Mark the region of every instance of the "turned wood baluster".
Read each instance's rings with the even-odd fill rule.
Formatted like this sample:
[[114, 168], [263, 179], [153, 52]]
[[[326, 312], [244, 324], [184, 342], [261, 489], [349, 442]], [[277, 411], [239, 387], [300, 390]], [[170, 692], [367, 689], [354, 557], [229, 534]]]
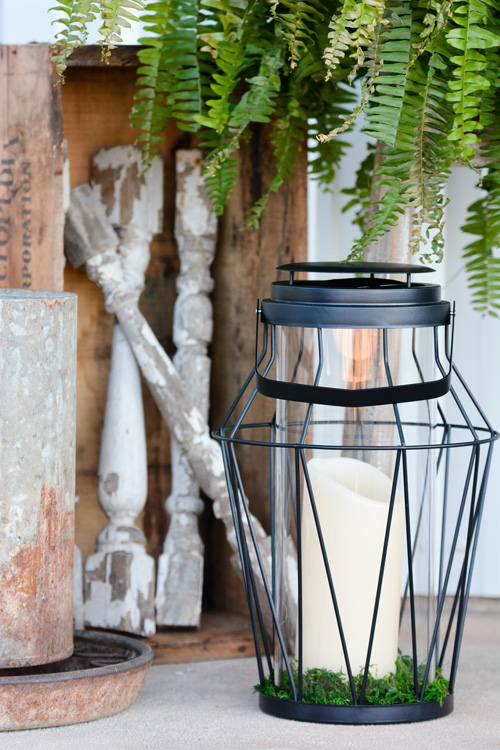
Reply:
[[[180, 271], [177, 282], [178, 295], [174, 309], [173, 339], [177, 347], [174, 363], [184, 385], [191, 394], [204, 420], [208, 419], [210, 372], [210, 360], [207, 354], [207, 345], [211, 342], [213, 325], [212, 306], [208, 296], [214, 287], [209, 268], [214, 258], [217, 232], [216, 218], [204, 190], [201, 174], [202, 154], [197, 150], [176, 152], [176, 176], [177, 182], [175, 232], [180, 260]], [[198, 516], [203, 509], [198, 485], [186, 455], [172, 434], [171, 439], [172, 471], [172, 492], [165, 505], [170, 517], [170, 524], [163, 551], [159, 559], [156, 601], [158, 625], [173, 626], [198, 626], [200, 622], [203, 574], [203, 546], [198, 529]]]
[[[85, 614], [86, 624], [148, 635], [155, 632], [154, 600], [154, 560], [146, 551], [146, 537], [133, 521], [144, 508], [147, 497], [147, 466], [146, 443], [140, 374], [133, 352], [118, 322], [113, 331], [111, 362], [101, 442], [98, 484], [99, 503], [111, 521], [97, 537], [97, 551], [86, 562]], [[142, 177], [138, 176], [141, 168], [139, 152], [131, 146], [102, 150], [93, 159], [93, 173], [94, 191], [102, 203], [119, 239], [117, 247], [120, 264], [116, 269], [116, 280], [130, 297], [130, 304], [136, 306], [144, 285], [144, 275], [149, 262], [149, 247], [153, 234], [161, 230], [162, 186], [162, 165], [158, 159]]]

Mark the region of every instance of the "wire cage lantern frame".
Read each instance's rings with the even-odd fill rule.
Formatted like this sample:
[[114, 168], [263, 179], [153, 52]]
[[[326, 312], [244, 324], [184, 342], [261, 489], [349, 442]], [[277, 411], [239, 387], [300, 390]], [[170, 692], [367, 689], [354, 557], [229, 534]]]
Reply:
[[[494, 440], [499, 438], [453, 361], [454, 308], [440, 300], [439, 286], [412, 283], [412, 275], [430, 270], [425, 267], [388, 264], [307, 264], [282, 266], [290, 280], [273, 285], [272, 298], [257, 305], [255, 364], [214, 437], [220, 441], [255, 645], [259, 680], [259, 705], [264, 712], [283, 718], [328, 723], [366, 724], [422, 721], [443, 716], [453, 711], [453, 694]], [[367, 459], [374, 452], [389, 452], [393, 458], [380, 559], [372, 561], [377, 573], [363, 666], [358, 676], [350, 656], [349, 639], [337, 590], [338, 571], [331, 566], [331, 556], [307, 456], [351, 453]], [[325, 584], [339, 637], [345, 675], [344, 697], [335, 704], [312, 700], [305, 684], [307, 673], [304, 651], [306, 632], [304, 604], [306, 593], [303, 528], [306, 511], [310, 517], [324, 569]], [[406, 568], [398, 598], [400, 627], [405, 617], [408, 624], [410, 694], [401, 702], [388, 700], [377, 706], [370, 697], [371, 665], [398, 496], [402, 498], [403, 555]], [[324, 336], [325, 330], [373, 328], [380, 332], [383, 386], [349, 389], [320, 386], [325, 367]], [[414, 567], [424, 527], [424, 517], [432, 470], [439, 478], [440, 498], [437, 551], [432, 618], [427, 624], [424, 654], [417, 636], [417, 594]], [[296, 629], [291, 637], [280, 611], [284, 546], [279, 531], [276, 475], [279, 452], [286, 454], [286, 474], [290, 487], [296, 567], [293, 602]], [[255, 531], [238, 455], [241, 447], [258, 449], [266, 455], [269, 483], [270, 549], [263, 549]], [[315, 355], [311, 383], [299, 382], [298, 369], [304, 353], [302, 344], [287, 380], [270, 377], [276, 369], [278, 327], [297, 327], [302, 341], [304, 326], [314, 329]], [[398, 384], [389, 353], [388, 332], [395, 328], [411, 329], [411, 355], [418, 382]], [[363, 441], [362, 410], [383, 405], [391, 407], [395, 439], [385, 444]], [[408, 439], [408, 432], [418, 426], [401, 415], [402, 404], [418, 401], [435, 404], [435, 419], [430, 426], [435, 439], [420, 444]], [[288, 412], [275, 409], [269, 419], [253, 421], [251, 413], [257, 398], [270, 403], [301, 403], [303, 418], [289, 421], [284, 432], [278, 424]], [[417, 328], [431, 329], [434, 366], [438, 378], [426, 381], [415, 342]], [[417, 453], [433, 454], [433, 464], [426, 463], [416, 504], [410, 494], [411, 458]], [[456, 504], [450, 504], [451, 457], [458, 450], [465, 473]], [[345, 281], [297, 282], [294, 274], [303, 271], [334, 274], [368, 274]], [[314, 442], [315, 430], [335, 429], [349, 424], [351, 443]], [[447, 662], [447, 695], [436, 698], [426, 696], [433, 677], [442, 673]], [[345, 416], [334, 419], [315, 414], [319, 405], [341, 407]], [[389, 282], [375, 277], [381, 274], [404, 274], [405, 282]], [[453, 403], [451, 420], [440, 402], [443, 396]], [[376, 427], [387, 425], [386, 417], [371, 419]], [[471, 408], [481, 424], [472, 424]], [[265, 690], [274, 679], [274, 689]]]

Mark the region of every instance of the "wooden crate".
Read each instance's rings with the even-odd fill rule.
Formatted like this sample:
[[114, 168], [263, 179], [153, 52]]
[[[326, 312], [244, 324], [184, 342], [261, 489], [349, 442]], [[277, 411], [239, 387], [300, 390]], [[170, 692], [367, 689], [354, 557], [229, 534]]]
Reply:
[[[278, 263], [306, 258], [306, 154], [302, 152], [294, 179], [272, 198], [258, 232], [240, 231], [246, 212], [270, 181], [271, 148], [265, 128], [259, 127], [240, 155], [241, 176], [219, 228], [219, 243], [213, 271], [216, 283], [213, 296], [215, 324], [213, 359], [211, 424], [217, 427], [252, 365], [254, 353], [255, 304], [258, 297], [268, 294]], [[57, 114], [61, 97], [63, 130], [67, 143], [72, 188], [89, 181], [92, 155], [101, 148], [133, 143], [138, 134], [128, 125], [135, 84], [136, 48], [122, 47], [114, 51], [109, 64], [102, 63], [100, 47], [86, 47], [76, 51], [70, 59], [64, 86], [53, 88], [49, 47], [37, 44], [43, 86], [37, 84], [32, 62], [28, 73], [18, 64], [25, 52], [12, 52], [0, 59], [1, 65], [17, 66], [21, 82], [26, 78], [22, 101], [27, 107], [29, 89], [35, 101], [44, 97], [44, 113], [53, 112], [53, 142], [39, 142], [46, 176], [53, 175], [54, 194], [46, 194], [37, 182], [37, 197], [46, 201], [46, 214], [53, 221], [51, 261], [54, 270], [51, 283], [56, 284], [58, 263], [62, 270], [61, 213], [51, 209], [56, 203], [62, 163], [61, 121]], [[79, 294], [77, 453], [77, 541], [85, 559], [94, 549], [96, 535], [107, 522], [97, 503], [96, 485], [101, 424], [104, 408], [113, 318], [104, 311], [102, 292], [88, 280], [84, 271], [64, 268], [64, 289]], [[192, 136], [168, 126], [165, 143], [160, 150], [165, 166], [164, 230], [154, 241], [141, 308], [169, 356], [174, 353], [171, 335], [178, 259], [173, 233], [175, 185], [174, 150], [195, 145]], [[138, 522], [146, 532], [150, 553], [159, 555], [168, 524], [163, 505], [170, 489], [170, 461], [169, 434], [147, 389], [144, 393], [149, 471], [149, 495], [146, 508]], [[199, 523], [206, 547], [204, 608], [247, 614], [241, 579], [229, 563], [230, 552], [222, 525], [213, 517], [210, 500]], [[251, 454], [244, 474], [253, 480], [250, 489], [254, 512], [269, 530], [269, 517], [265, 489]], [[6, 144], [15, 125], [8, 131], [0, 131]], [[49, 261], [40, 259], [39, 268], [48, 268]]]

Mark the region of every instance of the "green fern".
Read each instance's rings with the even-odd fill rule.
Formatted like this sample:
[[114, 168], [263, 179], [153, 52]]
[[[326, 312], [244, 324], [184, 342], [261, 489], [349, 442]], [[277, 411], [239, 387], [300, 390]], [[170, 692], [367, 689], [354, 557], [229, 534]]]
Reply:
[[335, 13], [330, 21], [328, 38], [329, 43], [325, 50], [323, 55], [326, 67], [326, 79], [331, 78], [334, 70], [345, 56], [346, 52], [350, 49], [350, 57], [354, 59], [355, 63], [350, 75], [350, 80], [352, 80], [357, 71], [364, 65], [366, 49], [374, 44], [378, 26], [389, 22], [384, 18], [385, 0], [367, 0], [359, 2], [355, 0], [344, 0], [340, 9], [340, 13]]
[[390, 4], [391, 22], [384, 30], [380, 42], [383, 61], [383, 68], [374, 81], [370, 96], [370, 105], [366, 114], [367, 124], [363, 130], [366, 134], [390, 146], [394, 146], [397, 134], [401, 144], [401, 138], [412, 136], [402, 132], [401, 123], [401, 115], [410, 65], [410, 42], [412, 17], [410, 0]]
[[456, 3], [454, 7], [452, 28], [446, 34], [448, 44], [461, 54], [454, 54], [450, 59], [454, 67], [453, 78], [449, 83], [450, 90], [446, 98], [452, 103], [455, 114], [448, 138], [457, 143], [461, 159], [469, 165], [475, 153], [475, 145], [478, 141], [477, 131], [481, 130], [482, 126], [478, 119], [481, 101], [481, 94], [491, 86], [485, 73], [487, 66], [485, 50], [500, 47], [500, 36], [491, 30], [495, 25], [491, 6], [496, 7], [494, 0], [470, 0]]
[[[309, 46], [317, 37], [317, 28], [325, 18], [326, 8], [322, 0], [281, 0], [273, 6], [273, 17], [281, 23], [281, 32], [286, 40], [288, 45], [290, 68], [294, 69], [304, 53], [308, 51]], [[289, 12], [281, 12], [280, 6], [287, 8]]]
[[201, 54], [198, 43], [198, 12], [196, 0], [163, 0], [163, 2], [150, 3], [147, 7], [148, 14], [141, 17], [147, 25], [144, 29], [152, 35], [140, 40], [144, 47], [138, 54], [141, 65], [138, 70], [137, 89], [131, 117], [133, 125], [142, 131], [137, 140], [142, 144], [145, 166], [149, 163], [154, 155], [157, 147], [163, 140], [162, 133], [167, 122], [174, 118], [180, 130], [197, 131], [199, 126], [194, 117], [202, 112], [202, 89]]
[[132, 22], [137, 21], [137, 14], [132, 11], [143, 11], [146, 0], [100, 0], [101, 6], [101, 13], [103, 20], [99, 33], [102, 37], [103, 53], [105, 58], [109, 57], [111, 51], [117, 44], [122, 42], [121, 34], [123, 28], [130, 28]]
[[[241, 138], [244, 132], [251, 123], [269, 123], [274, 110], [275, 100], [280, 87], [279, 71], [283, 64], [283, 55], [282, 50], [272, 50], [262, 60], [257, 75], [246, 80], [251, 86], [241, 98], [234, 108], [228, 123], [228, 129], [230, 137], [227, 143], [212, 154], [206, 166], [206, 172], [208, 179], [223, 186], [228, 181], [221, 178], [225, 163], [237, 149]], [[231, 193], [227, 192], [226, 196], [222, 198], [222, 206], [226, 203]]]
[[419, 6], [424, 9], [424, 15], [422, 23], [422, 28], [419, 41], [412, 44], [412, 46], [415, 50], [410, 64], [413, 65], [417, 59], [437, 41], [447, 25], [449, 20], [452, 16], [452, 10], [453, 0], [426, 0], [426, 2], [420, 2]]
[[99, 3], [92, 0], [59, 0], [59, 4], [49, 10], [58, 12], [59, 17], [51, 22], [63, 24], [63, 28], [56, 32], [55, 38], [57, 45], [61, 47], [60, 51], [53, 57], [59, 76], [63, 79], [68, 58], [74, 49], [86, 42], [88, 37], [87, 24], [95, 20], [99, 12]]
[[[219, 26], [223, 31], [211, 30], [201, 34], [201, 39], [213, 55], [215, 64], [219, 70], [213, 73], [213, 82], [209, 86], [216, 98], [206, 99], [207, 115], [196, 115], [195, 120], [204, 127], [211, 128], [221, 135], [227, 125], [234, 105], [232, 98], [244, 72], [253, 64], [259, 65], [259, 54], [263, 53], [266, 45], [272, 37], [266, 29], [267, 14], [263, 13], [262, 4], [255, 0], [244, 2], [237, 0], [202, 0], [203, 5], [218, 11]], [[261, 44], [248, 53], [248, 46], [258, 29], [260, 34]]]
[[[466, 262], [466, 269], [474, 307], [482, 313], [498, 317], [500, 308], [500, 93], [499, 89], [500, 79], [500, 71], [491, 58], [489, 67], [491, 88], [495, 88], [497, 92], [496, 97], [491, 96], [488, 101], [483, 103], [486, 109], [482, 113], [482, 118], [485, 129], [485, 140], [481, 153], [488, 165], [487, 173], [482, 179], [480, 185], [485, 191], [485, 195], [471, 205], [468, 210], [468, 215], [462, 231], [478, 236], [464, 248], [463, 257]], [[487, 53], [493, 58], [495, 53]]]

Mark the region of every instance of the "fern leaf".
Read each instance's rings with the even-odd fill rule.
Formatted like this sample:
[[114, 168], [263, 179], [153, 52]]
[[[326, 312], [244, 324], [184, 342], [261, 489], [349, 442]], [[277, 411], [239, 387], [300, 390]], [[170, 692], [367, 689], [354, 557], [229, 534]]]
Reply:
[[153, 35], [139, 40], [145, 47], [137, 53], [141, 64], [138, 70], [137, 87], [131, 118], [134, 126], [142, 130], [137, 140], [142, 145], [144, 165], [149, 164], [158, 146], [163, 140], [161, 134], [168, 120], [175, 119], [180, 130], [197, 131], [199, 126], [194, 117], [202, 111], [202, 79], [198, 33], [197, 0], [165, 0], [148, 5], [148, 14], [140, 18], [147, 23], [145, 30]]
[[453, 78], [449, 83], [450, 91], [447, 95], [448, 101], [452, 102], [455, 115], [448, 138], [457, 144], [462, 161], [470, 164], [475, 152], [474, 144], [478, 142], [477, 132], [483, 128], [478, 120], [481, 98], [477, 95], [487, 90], [490, 84], [485, 73], [487, 65], [485, 49], [497, 49], [500, 45], [500, 36], [490, 29], [495, 27], [490, 0], [469, 0], [455, 4], [453, 16], [453, 27], [446, 34], [447, 42], [458, 54], [454, 54], [450, 59], [453, 66]]
[[101, 13], [103, 20], [99, 33], [103, 38], [101, 43], [103, 47], [103, 55], [104, 59], [108, 58], [116, 44], [122, 42], [121, 34], [123, 28], [130, 28], [132, 22], [137, 21], [137, 16], [136, 12], [144, 10], [145, 0], [101, 0]]
[[245, 223], [245, 228], [257, 229], [263, 212], [271, 195], [279, 190], [284, 181], [289, 180], [292, 176], [301, 144], [306, 140], [307, 132], [301, 124], [307, 119], [307, 113], [303, 111], [298, 97], [299, 91], [296, 81], [292, 78], [289, 91], [280, 97], [276, 107], [276, 117], [273, 122], [270, 139], [274, 147], [273, 153], [276, 163], [274, 176], [269, 187], [258, 201], [252, 206], [250, 214]]
[[238, 147], [240, 138], [250, 123], [254, 122], [265, 123], [270, 122], [271, 115], [273, 114], [274, 102], [280, 87], [279, 71], [283, 64], [283, 57], [282, 50], [272, 50], [262, 59], [257, 75], [246, 80], [250, 86], [233, 110], [227, 126], [231, 135], [229, 142], [212, 155], [207, 165], [207, 173], [210, 177], [214, 177], [217, 171], [221, 166], [234, 152]]
[[50, 9], [50, 11], [57, 11], [60, 17], [51, 22], [63, 24], [63, 28], [57, 31], [55, 36], [56, 42], [62, 49], [53, 57], [59, 76], [63, 79], [67, 63], [67, 59], [75, 48], [86, 42], [87, 38], [87, 24], [94, 20], [99, 12], [99, 3], [92, 0], [59, 0], [59, 4]]
[[383, 60], [383, 68], [374, 82], [366, 117], [367, 121], [364, 133], [390, 146], [394, 146], [398, 132], [400, 138], [408, 137], [408, 133], [403, 133], [401, 127], [401, 116], [410, 66], [410, 42], [412, 26], [411, 0], [405, 0], [401, 2], [391, 3], [388, 8], [391, 13], [391, 24], [383, 30], [380, 41], [380, 55]]
[[335, 13], [330, 21], [328, 38], [329, 43], [325, 50], [323, 55], [326, 67], [326, 80], [330, 79], [334, 70], [349, 49], [351, 57], [356, 61], [350, 76], [351, 81], [359, 68], [364, 66], [366, 49], [374, 44], [378, 26], [389, 22], [384, 18], [385, 0], [369, 0], [358, 2], [354, 0], [344, 0], [339, 14]]
[[[496, 96], [493, 102], [493, 107], [488, 117], [489, 127], [485, 134], [486, 138], [481, 153], [489, 163], [487, 175], [483, 177], [481, 186], [485, 191], [485, 195], [469, 207], [465, 224], [461, 229], [466, 233], [476, 235], [475, 239], [464, 248], [463, 257], [466, 262], [466, 270], [474, 308], [482, 313], [498, 317], [500, 308], [500, 103], [499, 84], [500, 74], [496, 65], [490, 65], [491, 81], [496, 88]], [[491, 64], [496, 56], [491, 52]]]
[[361, 98], [359, 102], [348, 115], [341, 114], [339, 117], [343, 121], [342, 125], [335, 127], [327, 133], [319, 133], [316, 137], [320, 143], [327, 143], [349, 129], [357, 118], [369, 103], [371, 95], [373, 91], [374, 83], [380, 72], [383, 66], [382, 49], [382, 33], [380, 25], [374, 31], [374, 38], [366, 50], [365, 59], [366, 74], [362, 84]]
[[275, 18], [281, 25], [280, 31], [287, 41], [289, 54], [290, 68], [294, 69], [304, 53], [308, 51], [309, 44], [317, 38], [317, 28], [325, 18], [326, 10], [322, 0], [281, 0], [277, 6], [287, 8], [289, 12], [282, 12], [275, 6], [273, 14]]

